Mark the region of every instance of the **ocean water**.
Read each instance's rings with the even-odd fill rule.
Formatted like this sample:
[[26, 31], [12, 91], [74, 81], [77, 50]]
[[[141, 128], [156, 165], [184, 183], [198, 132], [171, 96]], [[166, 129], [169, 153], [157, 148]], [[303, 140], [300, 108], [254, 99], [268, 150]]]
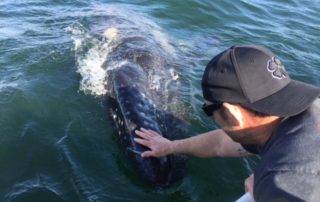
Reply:
[[[252, 171], [259, 160], [258, 158], [222, 158], [200, 159], [192, 157], [188, 159], [188, 172], [182, 181], [166, 189], [151, 187], [139, 180], [128, 166], [116, 139], [117, 134], [110, 112], [111, 105], [106, 97], [113, 96], [109, 86], [111, 80], [106, 78], [109, 69], [102, 68], [113, 46], [107, 38], [113, 38], [117, 33], [106, 22], [112, 17], [130, 20], [134, 23], [117, 29], [131, 27], [139, 30], [147, 36], [152, 35], [163, 49], [171, 63], [168, 69], [167, 81], [179, 87], [176, 94], [165, 87], [164, 95], [170, 97], [171, 102], [165, 106], [180, 115], [192, 126], [192, 135], [216, 128], [213, 122], [205, 116], [201, 110], [202, 98], [200, 82], [203, 70], [208, 61], [219, 52], [232, 45], [253, 43], [265, 45], [278, 55], [293, 78], [320, 86], [320, 13], [319, 1], [259, 1], [253, 0], [229, 1], [190, 0], [180, 1], [116, 0], [112, 1], [94, 0], [90, 1], [80, 0], [1, 0], [0, 5], [0, 201], [8, 202], [13, 201], [37, 202], [48, 201], [166, 201], [170, 202], [201, 201], [234, 201], [244, 193], [243, 181]], [[158, 89], [162, 86], [161, 72], [155, 70], [149, 88]], [[112, 68], [117, 68], [119, 64], [115, 60]]]

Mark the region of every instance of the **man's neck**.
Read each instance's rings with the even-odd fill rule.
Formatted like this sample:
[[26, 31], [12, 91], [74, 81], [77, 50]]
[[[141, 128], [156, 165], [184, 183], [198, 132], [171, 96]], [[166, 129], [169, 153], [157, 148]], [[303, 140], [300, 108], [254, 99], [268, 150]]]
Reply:
[[278, 127], [282, 119], [282, 118], [275, 116], [270, 116], [266, 117], [260, 118], [258, 127], [256, 127], [252, 128], [252, 133], [254, 133], [256, 138], [255, 139], [256, 144], [260, 145], [264, 145], [270, 138], [274, 132]]

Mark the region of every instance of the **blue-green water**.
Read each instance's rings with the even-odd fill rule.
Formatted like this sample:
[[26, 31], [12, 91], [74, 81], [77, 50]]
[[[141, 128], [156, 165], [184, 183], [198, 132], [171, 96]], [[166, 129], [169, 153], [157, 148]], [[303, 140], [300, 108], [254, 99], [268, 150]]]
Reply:
[[207, 62], [216, 54], [233, 44], [254, 43], [266, 45], [279, 55], [292, 77], [320, 86], [320, 6], [318, 1], [260, 1], [250, 0], [236, 1], [184, 0], [170, 1], [124, 0], [112, 1], [94, 0], [90, 1], [80, 0], [1, 0], [0, 5], [0, 201], [178, 201], [233, 201], [243, 194], [243, 181], [254, 167], [259, 159], [203, 159], [189, 158], [188, 163], [188, 172], [183, 181], [168, 189], [151, 188], [136, 178], [127, 165], [115, 138], [116, 131], [109, 113], [110, 106], [105, 98], [108, 94], [101, 64], [106, 50], [99, 36], [105, 25], [103, 19], [111, 14], [134, 19], [139, 28], [144, 29], [144, 25], [151, 25], [159, 41], [170, 51], [174, 52], [173, 61], [180, 85], [179, 102], [183, 107], [184, 119], [192, 125], [192, 128], [197, 134], [216, 127], [199, 109], [202, 103], [200, 83], [202, 72]]

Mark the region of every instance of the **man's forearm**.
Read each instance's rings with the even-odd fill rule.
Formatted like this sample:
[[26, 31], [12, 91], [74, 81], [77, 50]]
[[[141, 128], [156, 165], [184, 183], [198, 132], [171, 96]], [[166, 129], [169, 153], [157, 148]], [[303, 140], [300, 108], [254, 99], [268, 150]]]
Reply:
[[241, 144], [235, 142], [222, 130], [219, 129], [185, 139], [181, 140], [176, 140], [171, 143], [171, 153], [178, 154], [186, 154], [195, 156], [200, 157], [238, 157], [252, 155], [243, 148]]
[[209, 132], [191, 137], [186, 139], [178, 140], [173, 141], [171, 147], [172, 153], [177, 154], [186, 154], [195, 156], [200, 157], [212, 157], [219, 156], [219, 149], [220, 151], [222, 145], [220, 144], [222, 139], [223, 134], [222, 130], [215, 130]]

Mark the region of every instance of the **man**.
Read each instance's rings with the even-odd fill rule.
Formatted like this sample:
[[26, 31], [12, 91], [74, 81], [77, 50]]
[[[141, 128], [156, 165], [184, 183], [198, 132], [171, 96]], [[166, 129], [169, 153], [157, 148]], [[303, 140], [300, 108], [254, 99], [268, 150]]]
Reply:
[[258, 165], [253, 176], [246, 180], [248, 191], [253, 187], [249, 185], [254, 181], [253, 194], [256, 201], [319, 201], [320, 195], [320, 88], [291, 79], [280, 61], [271, 51], [264, 47], [253, 45], [244, 45], [242, 46], [234, 46], [224, 51], [212, 59], [205, 69], [202, 80], [202, 88], [205, 101], [203, 109], [208, 116], [212, 116], [214, 120], [221, 129], [216, 130], [181, 140], [170, 141], [153, 131], [145, 129], [136, 132], [138, 137], [135, 141], [150, 148], [150, 150], [143, 153], [144, 157], [157, 157], [172, 154], [188, 154], [201, 157], [209, 157], [246, 156], [252, 154], [261, 154], [261, 160]]

